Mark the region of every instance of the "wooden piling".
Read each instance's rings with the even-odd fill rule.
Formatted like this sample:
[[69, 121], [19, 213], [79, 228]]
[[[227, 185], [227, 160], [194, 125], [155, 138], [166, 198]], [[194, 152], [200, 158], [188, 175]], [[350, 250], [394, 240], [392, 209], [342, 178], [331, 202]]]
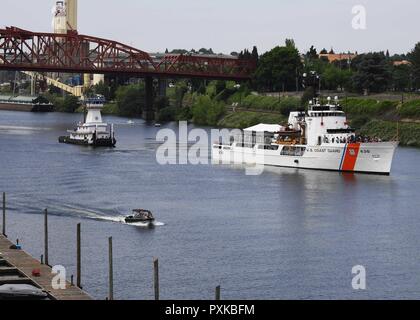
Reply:
[[221, 286], [217, 286], [216, 288], [215, 295], [215, 299], [216, 301], [220, 301], [221, 299]]
[[48, 267], [49, 263], [49, 249], [48, 244], [49, 246], [48, 235], [48, 211], [49, 210], [45, 209], [44, 214], [44, 255], [45, 263]]
[[77, 224], [77, 275], [76, 273], [77, 280], [76, 278], [77, 283], [77, 287], [82, 288], [81, 285], [81, 224], [79, 224], [81, 223]]
[[112, 237], [110, 237], [109, 240], [109, 291], [108, 300], [114, 300], [113, 283], [113, 248]]
[[2, 232], [3, 236], [7, 237], [6, 232], [6, 194], [7, 193], [3, 192], [3, 215], [2, 228]]
[[155, 300], [159, 300], [160, 296], [159, 298], [159, 261], [158, 259], [154, 259], [154, 284]]

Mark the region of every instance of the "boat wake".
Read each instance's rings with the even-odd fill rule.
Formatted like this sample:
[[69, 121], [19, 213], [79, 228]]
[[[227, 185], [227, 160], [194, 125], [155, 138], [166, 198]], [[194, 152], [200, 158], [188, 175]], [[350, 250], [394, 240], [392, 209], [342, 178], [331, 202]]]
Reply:
[[36, 132], [45, 131], [50, 129], [46, 128], [31, 127], [17, 126], [6, 126], [2, 125], [1, 127], [0, 125], [0, 131], [2, 134], [21, 135], [30, 135]]
[[[53, 204], [52, 201], [49, 201], [48, 210], [49, 208], [49, 214], [54, 216], [69, 217], [91, 220], [124, 224], [125, 225], [140, 227], [149, 227], [149, 223], [126, 223], [125, 221], [126, 215], [123, 215], [120, 210], [101, 210], [90, 208], [82, 208], [78, 206], [70, 204]], [[19, 210], [22, 208], [24, 212], [38, 214], [44, 213], [42, 210], [35, 210], [29, 205], [21, 204], [20, 208], [15, 208], [15, 210]], [[156, 222], [152, 223], [154, 227], [160, 227], [166, 225], [162, 222], [154, 221]], [[40, 207], [47, 207], [44, 205], [40, 205]]]

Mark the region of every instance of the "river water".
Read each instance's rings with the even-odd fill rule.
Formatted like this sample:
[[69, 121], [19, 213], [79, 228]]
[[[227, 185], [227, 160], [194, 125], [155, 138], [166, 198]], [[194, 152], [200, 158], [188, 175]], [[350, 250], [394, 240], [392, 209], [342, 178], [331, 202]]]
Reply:
[[[39, 258], [43, 252], [43, 208], [49, 208], [50, 250], [50, 264], [66, 266], [68, 277], [76, 272], [76, 224], [82, 223], [82, 282], [84, 289], [96, 298], [103, 299], [107, 296], [108, 236], [114, 239], [115, 298], [120, 299], [153, 299], [153, 257], [160, 259], [161, 299], [213, 299], [216, 285], [222, 285], [222, 299], [400, 299], [420, 297], [420, 198], [420, 149], [398, 148], [391, 177], [360, 175], [343, 175], [336, 173], [287, 169], [268, 169], [260, 176], [247, 176], [241, 167], [206, 165], [159, 165], [156, 160], [156, 134], [159, 129], [137, 120], [131, 125], [123, 118], [106, 117], [106, 121], [116, 123], [118, 143], [116, 149], [95, 149], [59, 144], [56, 139], [80, 120], [80, 115], [19, 113], [1, 111], [0, 116], [0, 191], [6, 191], [8, 196], [8, 234], [11, 239], [19, 239], [26, 251]], [[134, 208], [145, 208], [153, 211], [159, 223], [154, 230], [123, 224], [120, 219]], [[352, 268], [357, 265], [365, 266], [367, 274], [367, 290], [357, 291], [352, 288]], [[172, 128], [176, 129], [176, 124], [168, 124]]]

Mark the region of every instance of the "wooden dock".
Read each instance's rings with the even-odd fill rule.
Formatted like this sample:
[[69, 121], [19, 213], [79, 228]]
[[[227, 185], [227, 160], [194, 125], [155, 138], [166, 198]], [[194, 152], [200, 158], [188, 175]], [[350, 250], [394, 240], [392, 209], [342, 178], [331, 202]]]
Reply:
[[[14, 244], [7, 239], [7, 238], [0, 234], [0, 285], [7, 284], [32, 284], [40, 288], [49, 294], [50, 298], [56, 300], [94, 300], [90, 296], [79, 288], [67, 282], [66, 289], [56, 290], [52, 288], [52, 281], [55, 275], [52, 272], [52, 268], [43, 264], [22, 250], [9, 249]], [[38, 277], [32, 274], [35, 269], [40, 270], [40, 276]]]

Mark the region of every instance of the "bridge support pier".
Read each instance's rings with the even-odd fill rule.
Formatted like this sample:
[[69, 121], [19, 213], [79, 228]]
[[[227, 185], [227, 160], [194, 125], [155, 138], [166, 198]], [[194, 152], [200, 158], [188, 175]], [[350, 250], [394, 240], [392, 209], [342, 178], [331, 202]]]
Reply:
[[154, 108], [154, 93], [153, 78], [151, 77], [146, 77], [145, 80], [145, 111], [144, 118], [147, 122], [151, 122], [155, 119]]
[[161, 78], [158, 81], [158, 96], [161, 97], [166, 97], [168, 82], [168, 80]]

